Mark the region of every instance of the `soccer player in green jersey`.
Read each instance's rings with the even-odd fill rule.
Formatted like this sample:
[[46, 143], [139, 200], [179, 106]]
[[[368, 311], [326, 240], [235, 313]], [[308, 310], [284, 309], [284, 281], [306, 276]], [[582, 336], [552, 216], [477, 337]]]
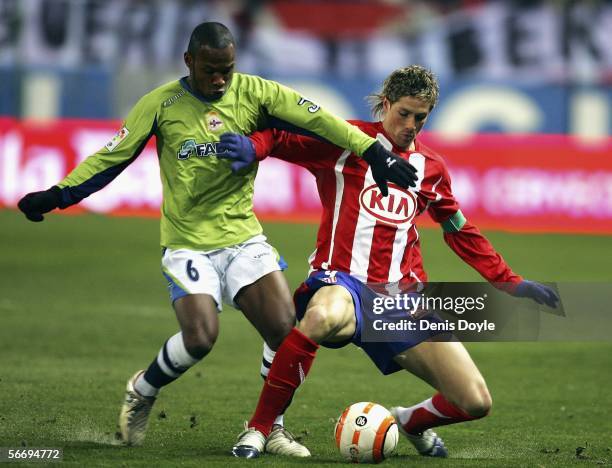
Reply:
[[[225, 150], [219, 140], [224, 132], [249, 134], [258, 129], [281, 125], [308, 132], [364, 157], [383, 193], [387, 191], [387, 180], [408, 188], [416, 178], [414, 168], [385, 149], [374, 139], [286, 87], [259, 77], [234, 72], [235, 42], [229, 30], [221, 23], [203, 23], [194, 28], [184, 59], [189, 71], [188, 76], [157, 88], [142, 97], [131, 110], [118, 133], [100, 150], [81, 163], [65, 178], [49, 190], [27, 194], [17, 204], [29, 220], [42, 222], [44, 213], [73, 205], [107, 185], [138, 156], [149, 139], [155, 134], [163, 188], [161, 219], [162, 270], [169, 283], [172, 302], [181, 330], [168, 339], [146, 370], [136, 372], [129, 380], [120, 416], [121, 433], [125, 443], [138, 446], [144, 439], [149, 414], [160, 389], [176, 379], [210, 352], [218, 335], [218, 315], [223, 301], [240, 309], [264, 339], [264, 377], [278, 347], [295, 323], [295, 313], [278, 254], [268, 243], [253, 212], [253, 187], [258, 165], [247, 165], [235, 175], [230, 168], [239, 164], [219, 157]], [[285, 431], [280, 418], [266, 443], [267, 452], [307, 457], [310, 453]]]

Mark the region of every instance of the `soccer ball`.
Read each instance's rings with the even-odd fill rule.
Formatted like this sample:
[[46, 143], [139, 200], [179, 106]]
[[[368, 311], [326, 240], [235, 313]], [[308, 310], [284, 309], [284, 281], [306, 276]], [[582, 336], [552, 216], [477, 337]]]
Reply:
[[335, 427], [335, 442], [342, 456], [350, 461], [360, 463], [379, 463], [392, 454], [398, 444], [398, 429], [395, 420], [389, 411], [381, 405], [370, 402], [359, 402], [348, 406], [339, 417]]

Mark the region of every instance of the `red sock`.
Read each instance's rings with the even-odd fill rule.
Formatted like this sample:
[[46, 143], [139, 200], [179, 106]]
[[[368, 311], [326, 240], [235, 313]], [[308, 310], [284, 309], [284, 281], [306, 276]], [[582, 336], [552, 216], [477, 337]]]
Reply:
[[319, 345], [303, 334], [294, 327], [284, 340], [276, 353], [269, 373], [262, 390], [257, 407], [248, 425], [260, 431], [267, 436], [270, 432], [275, 419], [283, 411], [297, 389], [304, 380], [310, 369]]
[[411, 434], [418, 434], [430, 428], [450, 424], [477, 419], [479, 419], [471, 416], [456, 406], [446, 400], [441, 393], [436, 393], [433, 397], [422, 402], [412, 407], [404, 409], [400, 413], [400, 421], [405, 431]]

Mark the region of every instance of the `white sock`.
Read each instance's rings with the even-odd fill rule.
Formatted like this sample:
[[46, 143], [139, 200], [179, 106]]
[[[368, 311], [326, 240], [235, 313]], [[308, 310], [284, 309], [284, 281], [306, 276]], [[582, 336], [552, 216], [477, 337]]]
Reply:
[[262, 378], [266, 379], [269, 373], [272, 362], [276, 353], [264, 341], [263, 348], [262, 359], [262, 363], [260, 369], [260, 373]]
[[284, 427], [284, 414], [280, 414], [275, 420], [274, 423], [275, 425], [279, 425]]
[[141, 395], [147, 397], [156, 397], [160, 389], [149, 384], [144, 377], [144, 372], [142, 372], [135, 381], [134, 385], [134, 389]]
[[170, 360], [174, 367], [183, 370], [185, 370], [196, 364], [200, 360], [190, 355], [185, 346], [181, 331], [168, 339], [166, 346], [167, 353]]
[[186, 349], [181, 331], [168, 339], [161, 348], [156, 358], [151, 364], [144, 374], [141, 374], [136, 380], [134, 386], [137, 392], [144, 396], [156, 396], [160, 388], [170, 383], [178, 378], [188, 369], [200, 360], [190, 355]]

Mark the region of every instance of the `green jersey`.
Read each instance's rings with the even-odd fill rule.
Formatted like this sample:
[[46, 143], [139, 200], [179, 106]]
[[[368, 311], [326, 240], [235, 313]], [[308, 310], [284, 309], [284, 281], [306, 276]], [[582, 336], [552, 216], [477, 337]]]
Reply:
[[76, 203], [109, 183], [138, 156], [149, 139], [155, 134], [163, 192], [163, 201], [161, 209], [161, 245], [172, 249], [183, 248], [207, 251], [239, 244], [263, 231], [253, 211], [254, 182], [257, 170], [257, 162], [234, 175], [230, 168], [231, 162], [217, 157], [216, 145], [221, 134], [228, 132], [247, 134], [283, 122], [315, 134], [337, 145], [360, 155], [374, 142], [373, 138], [302, 97], [296, 92], [275, 82], [250, 75], [234, 73], [231, 83], [223, 97], [215, 101], [208, 101], [191, 91], [185, 78], [164, 85], [143, 96], [129, 113], [120, 130], [106, 146], [86, 159], [58, 184], [61, 190], [63, 207]]

